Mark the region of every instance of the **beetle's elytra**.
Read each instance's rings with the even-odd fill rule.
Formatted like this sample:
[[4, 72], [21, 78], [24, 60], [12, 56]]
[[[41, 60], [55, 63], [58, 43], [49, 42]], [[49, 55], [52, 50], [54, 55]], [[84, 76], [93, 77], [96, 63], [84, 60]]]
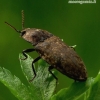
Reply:
[[[21, 37], [30, 43], [35, 47], [31, 49], [22, 50], [24, 51], [22, 52], [25, 57], [26, 60], [27, 56], [26, 53], [33, 52], [31, 51], [35, 51], [39, 54], [39, 58], [38, 56], [35, 60], [34, 59], [32, 63], [32, 67], [34, 74], [34, 76], [32, 80], [36, 77], [36, 72], [35, 72], [33, 63], [34, 63], [40, 59], [42, 58], [43, 59], [50, 65], [48, 69], [48, 70], [57, 81], [59, 79], [53, 74], [51, 70], [54, 68], [61, 72], [63, 74], [75, 80], [76, 81], [85, 81], [87, 78], [87, 73], [86, 68], [82, 60], [77, 54], [74, 49], [67, 45], [58, 37], [57, 37], [49, 32], [41, 29], [32, 28], [28, 28], [24, 29], [21, 31], [16, 30], [15, 28], [6, 22], [5, 23], [7, 24], [17, 31], [19, 34], [20, 32]], [[24, 23], [24, 21], [23, 23], [24, 17], [23, 12], [22, 14], [22, 27]]]

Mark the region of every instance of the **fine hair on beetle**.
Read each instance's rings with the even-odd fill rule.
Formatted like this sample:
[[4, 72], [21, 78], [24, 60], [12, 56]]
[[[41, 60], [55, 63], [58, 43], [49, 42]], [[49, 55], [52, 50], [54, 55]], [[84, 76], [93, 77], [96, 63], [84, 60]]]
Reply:
[[87, 79], [87, 72], [84, 62], [82, 60], [75, 51], [73, 47], [71, 46], [69, 46], [63, 42], [60, 38], [45, 30], [34, 28], [24, 28], [24, 13], [22, 9], [22, 31], [17, 30], [17, 29], [8, 23], [6, 22], [4, 22], [16, 31], [16, 32], [20, 33], [20, 35], [23, 39], [32, 44], [33, 47], [34, 45], [34, 48], [26, 49], [22, 51], [22, 55], [23, 54], [25, 58], [21, 59], [24, 60], [28, 58], [29, 57], [25, 54], [27, 53], [35, 51], [40, 55], [32, 61], [32, 67], [34, 75], [32, 79], [29, 80], [32, 81], [36, 76], [36, 72], [34, 67], [34, 63], [38, 61], [40, 59], [42, 59], [46, 61], [49, 65], [48, 70], [52, 76], [56, 79], [56, 84], [58, 80], [58, 79], [54, 74], [53, 72], [52, 74], [52, 69], [56, 69], [57, 70], [66, 76], [70, 78], [75, 80], [76, 81], [86, 81]]

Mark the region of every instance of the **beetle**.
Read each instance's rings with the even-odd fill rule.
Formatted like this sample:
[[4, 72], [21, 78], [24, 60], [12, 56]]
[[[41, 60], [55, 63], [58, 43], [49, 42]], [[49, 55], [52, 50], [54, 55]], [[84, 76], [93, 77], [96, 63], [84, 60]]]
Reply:
[[[17, 32], [21, 34], [20, 35], [23, 39], [32, 44], [33, 47], [34, 45], [34, 48], [23, 50], [22, 52], [25, 57], [23, 60], [27, 59], [27, 57], [26, 53], [27, 53], [35, 51], [40, 55], [35, 59], [34, 59], [32, 63], [32, 67], [34, 74], [34, 76], [32, 80], [31, 81], [36, 77], [36, 73], [34, 67], [34, 65], [33, 64], [38, 61], [38, 60], [42, 58], [43, 59], [50, 65], [48, 68], [48, 70], [56, 80], [57, 83], [58, 78], [52, 73], [52, 69], [56, 69], [57, 70], [63, 74], [69, 77], [70, 78], [74, 79], [76, 81], [86, 81], [87, 77], [87, 71], [83, 61], [82, 60], [78, 55], [73, 48], [64, 43], [60, 38], [45, 30], [34, 28], [26, 28], [21, 31], [19, 31], [14, 27], [13, 26], [6, 22], [4, 23], [8, 24], [11, 27]], [[22, 27], [24, 27], [24, 14], [22, 10]]]

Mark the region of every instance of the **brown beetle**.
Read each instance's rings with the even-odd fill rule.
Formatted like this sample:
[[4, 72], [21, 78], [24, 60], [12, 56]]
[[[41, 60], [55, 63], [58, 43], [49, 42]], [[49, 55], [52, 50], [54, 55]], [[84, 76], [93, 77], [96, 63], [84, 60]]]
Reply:
[[[48, 70], [56, 80], [57, 81], [58, 79], [52, 72], [51, 70], [54, 68], [61, 72], [63, 74], [75, 80], [76, 81], [85, 81], [87, 78], [87, 73], [86, 68], [83, 62], [79, 56], [77, 54], [74, 49], [64, 43], [60, 38], [55, 36], [49, 32], [41, 29], [32, 28], [28, 28], [24, 29], [21, 31], [16, 30], [15, 28], [6, 22], [5, 23], [7, 24], [13, 28], [13, 29], [19, 33], [20, 33], [21, 37], [30, 43], [35, 47], [31, 49], [22, 50], [24, 51], [22, 52], [25, 57], [24, 59], [28, 58], [27, 57], [26, 53], [32, 52], [33, 51], [37, 51], [35, 52], [39, 53], [39, 58], [38, 56], [35, 60], [34, 59], [32, 63], [32, 67], [34, 74], [34, 76], [32, 80], [36, 77], [36, 74], [33, 63], [34, 63], [40, 59], [42, 58], [43, 59], [50, 65], [48, 69]], [[22, 27], [25, 25], [23, 25], [24, 23], [24, 16], [22, 11]]]

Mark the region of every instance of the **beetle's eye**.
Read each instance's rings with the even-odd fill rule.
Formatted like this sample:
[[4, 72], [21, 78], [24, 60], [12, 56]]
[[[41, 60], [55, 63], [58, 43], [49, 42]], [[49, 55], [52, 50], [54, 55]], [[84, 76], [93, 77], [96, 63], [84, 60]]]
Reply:
[[22, 33], [21, 31], [21, 36], [23, 36], [26, 32], [27, 31], [23, 31]]

